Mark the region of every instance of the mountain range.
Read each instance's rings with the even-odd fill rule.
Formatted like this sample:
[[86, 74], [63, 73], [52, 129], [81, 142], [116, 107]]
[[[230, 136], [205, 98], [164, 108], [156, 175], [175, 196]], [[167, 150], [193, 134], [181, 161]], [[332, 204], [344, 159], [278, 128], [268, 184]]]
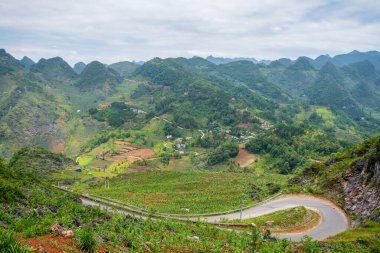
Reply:
[[[358, 62], [367, 60], [373, 64], [378, 71], [380, 68], [380, 52], [376, 51], [360, 52], [356, 50], [346, 54], [340, 54], [333, 57], [327, 55], [321, 55], [313, 59], [308, 57], [300, 56], [307, 59], [313, 67], [319, 69], [328, 62], [330, 62], [338, 66], [342, 66], [347, 65]], [[211, 62], [217, 65], [222, 64], [226, 64], [231, 62], [242, 61], [249, 61], [258, 64], [268, 65], [272, 63], [275, 64], [281, 64], [285, 66], [288, 66], [298, 60], [292, 60], [288, 58], [281, 58], [273, 61], [269, 60], [257, 60], [254, 58], [249, 58], [241, 57], [231, 58], [215, 57], [210, 55], [206, 59]]]
[[366, 137], [380, 132], [380, 75], [379, 71], [380, 53], [375, 51], [363, 53], [357, 51], [333, 57], [321, 56], [313, 60], [306, 57], [300, 57], [294, 61], [284, 58], [270, 62], [258, 62], [253, 59], [225, 59], [210, 57], [206, 59], [195, 57], [189, 59], [183, 58], [153, 59], [141, 65], [133, 62], [121, 62], [109, 65], [96, 61], [87, 64], [79, 63], [73, 68], [60, 57], [42, 59], [35, 63], [27, 57], [17, 60], [3, 49], [0, 49], [0, 91], [2, 95], [0, 99], [0, 152], [7, 157], [23, 145], [36, 145], [73, 155], [78, 149], [78, 143], [84, 143], [105, 127], [105, 123], [94, 119], [88, 113], [89, 109], [103, 103], [128, 99], [131, 103], [152, 115], [171, 115], [177, 124], [187, 128], [206, 128], [211, 125], [233, 127], [253, 117], [275, 124], [286, 122], [305, 120], [315, 111], [323, 120], [313, 124], [324, 131], [334, 133], [337, 138], [353, 142], [357, 142]]

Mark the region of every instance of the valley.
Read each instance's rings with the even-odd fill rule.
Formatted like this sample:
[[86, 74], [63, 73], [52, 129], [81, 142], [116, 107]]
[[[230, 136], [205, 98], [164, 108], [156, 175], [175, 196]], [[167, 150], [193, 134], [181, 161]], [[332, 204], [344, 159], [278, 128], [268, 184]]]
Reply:
[[[7, 194], [1, 197], [0, 220], [0, 233], [15, 235], [23, 242], [34, 245], [34, 240], [52, 240], [49, 230], [54, 223], [72, 231], [79, 242], [81, 236], [96, 238], [99, 252], [121, 252], [128, 249], [140, 252], [147, 248], [152, 252], [179, 251], [186, 247], [192, 252], [220, 252], [220, 247], [226, 248], [226, 252], [246, 252], [252, 247], [252, 236], [257, 236], [262, 252], [277, 248], [332, 248], [338, 252], [355, 249], [351, 252], [373, 252], [378, 242], [379, 200], [379, 151], [380, 115], [379, 66], [370, 53], [351, 52], [349, 56], [359, 54], [366, 59], [347, 63], [330, 61], [320, 64], [318, 60], [301, 57], [286, 64], [279, 60], [264, 64], [241, 60], [218, 63], [199, 57], [185, 58], [155, 58], [142, 64], [125, 61], [109, 65], [96, 61], [86, 64], [76, 64], [74, 69], [60, 57], [41, 60], [26, 66], [4, 50], [0, 50], [0, 144], [1, 161], [0, 189]], [[196, 222], [160, 219], [159, 213], [180, 217], [213, 215]], [[364, 230], [366, 244], [347, 242], [349, 232], [361, 237], [360, 229]], [[125, 212], [125, 206], [144, 211], [144, 220]], [[74, 253], [78, 251], [77, 245], [66, 241], [61, 242]], [[97, 198], [102, 208], [97, 208], [95, 203], [85, 206], [91, 197]], [[112, 212], [103, 210], [106, 205], [119, 206]], [[225, 227], [218, 227], [207, 222], [223, 222]], [[281, 238], [289, 238], [301, 243], [294, 244]], [[257, 222], [257, 228], [243, 225]], [[276, 237], [268, 235], [267, 229], [272, 230]], [[52, 185], [68, 190], [63, 193]], [[273, 228], [264, 224], [272, 220]], [[351, 230], [350, 221], [358, 225]]]

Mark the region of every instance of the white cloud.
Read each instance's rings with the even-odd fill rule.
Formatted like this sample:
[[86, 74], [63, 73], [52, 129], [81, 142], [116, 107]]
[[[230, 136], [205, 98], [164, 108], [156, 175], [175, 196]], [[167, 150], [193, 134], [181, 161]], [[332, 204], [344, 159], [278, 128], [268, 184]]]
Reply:
[[45, 0], [26, 1], [22, 0], [5, 1], [0, 0], [0, 45], [16, 56], [21, 57], [25, 54], [35, 59], [60, 55], [72, 64], [78, 61], [100, 60], [107, 63], [123, 60], [147, 60], [156, 56], [163, 57], [191, 56], [195, 54], [202, 56], [210, 54], [224, 56], [243, 56], [261, 59], [272, 59], [282, 57], [294, 58], [300, 55], [316, 56], [327, 53], [332, 55], [357, 49], [362, 51], [378, 49], [380, 42], [380, 8], [376, 1], [302, 1], [290, 0], [286, 1], [218, 0], [176, 0], [102, 0], [98, 1], [80, 0], [53, 1]]

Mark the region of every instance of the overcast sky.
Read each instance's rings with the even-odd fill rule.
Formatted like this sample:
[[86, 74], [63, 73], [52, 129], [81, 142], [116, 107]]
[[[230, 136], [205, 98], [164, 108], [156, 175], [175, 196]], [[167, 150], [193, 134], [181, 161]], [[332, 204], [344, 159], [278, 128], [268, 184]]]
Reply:
[[26, 55], [35, 60], [57, 56], [61, 56], [71, 64], [80, 61], [89, 62], [96, 59], [106, 63], [110, 63], [125, 60], [148, 60], [154, 57], [190, 57], [195, 55], [204, 57], [209, 55], [229, 57], [254, 57], [258, 59], [274, 59], [282, 57], [296, 58], [301, 55], [315, 57], [321, 54], [328, 54], [332, 55], [349, 52], [355, 49], [361, 51], [380, 50], [380, 5], [379, 0], [368, 1], [364, 0], [329, 1], [325, 0], [275, 0], [271, 1], [259, 0], [129, 0], [66, 0], [62, 1], [48, 0], [0, 0], [0, 46], [18, 58]]

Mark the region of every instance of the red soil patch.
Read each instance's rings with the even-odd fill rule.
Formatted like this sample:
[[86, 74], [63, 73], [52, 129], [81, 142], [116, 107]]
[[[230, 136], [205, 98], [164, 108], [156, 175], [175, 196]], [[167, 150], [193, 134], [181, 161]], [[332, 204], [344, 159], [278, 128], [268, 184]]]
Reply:
[[[40, 252], [41, 247], [48, 253], [64, 253], [62, 252], [71, 253], [76, 253], [83, 252], [78, 247], [74, 239], [69, 238], [65, 238], [61, 236], [55, 236], [51, 234], [48, 234], [43, 236], [32, 238], [25, 238], [21, 239], [21, 243], [26, 246], [30, 246], [36, 250], [36, 252]], [[103, 247], [98, 247], [96, 252], [103, 253], [110, 252]]]
[[45, 248], [46, 252], [50, 253], [73, 252], [81, 252], [78, 248], [74, 240], [69, 238], [65, 238], [61, 236], [54, 236], [50, 234], [43, 236], [34, 238], [22, 239], [21, 242], [25, 245], [32, 246], [35, 250], [39, 250], [40, 247]]
[[130, 162], [134, 162], [139, 160], [146, 159], [153, 157], [156, 153], [152, 150], [147, 148], [140, 148], [135, 145], [132, 143], [119, 140], [116, 140], [114, 143], [123, 147], [117, 151], [113, 152], [110, 151], [106, 152], [105, 156], [105, 160], [120, 163], [127, 161]]
[[138, 149], [138, 147], [132, 143], [120, 140], [116, 140], [114, 143], [114, 144], [119, 145], [126, 147], [135, 148], [133, 149]]
[[128, 156], [127, 161], [131, 163], [141, 160], [140, 158], [136, 157], [129, 157]]
[[127, 153], [127, 155], [140, 157], [144, 159], [146, 159], [150, 158], [155, 155], [155, 152], [154, 151], [150, 149], [144, 148], [145, 149], [140, 149], [131, 151]]
[[254, 154], [249, 153], [248, 151], [244, 149], [240, 149], [238, 154], [234, 162], [234, 164], [240, 167], [246, 167], [250, 165], [257, 160], [258, 156]]
[[117, 163], [121, 163], [127, 160], [129, 160], [123, 155], [117, 155], [113, 156], [107, 157], [105, 159], [109, 161], [115, 162]]

